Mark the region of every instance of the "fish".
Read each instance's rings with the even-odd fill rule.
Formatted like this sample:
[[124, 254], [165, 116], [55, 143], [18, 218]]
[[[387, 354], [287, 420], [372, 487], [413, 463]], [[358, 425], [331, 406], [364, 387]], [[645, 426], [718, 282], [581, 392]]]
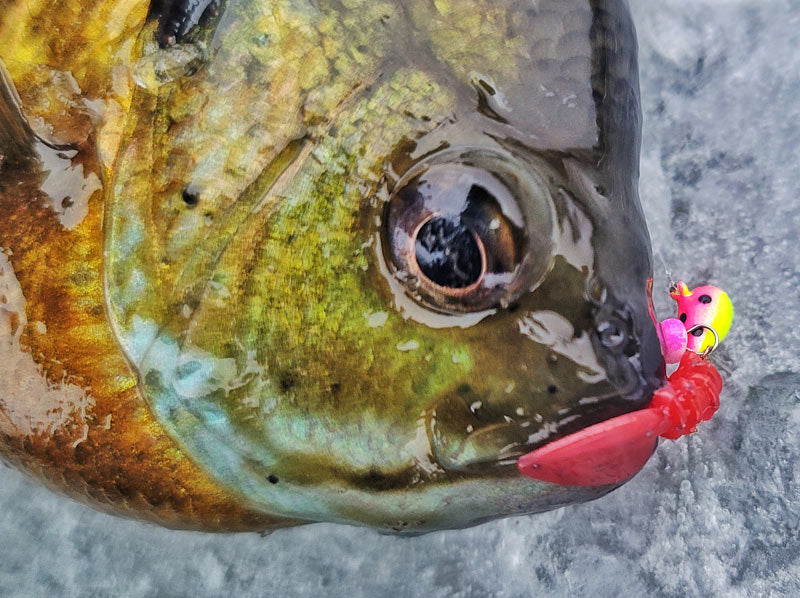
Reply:
[[599, 498], [622, 484], [572, 488], [521, 476], [516, 461], [533, 450], [592, 425], [646, 407], [666, 376], [651, 304], [652, 251], [638, 195], [641, 117], [635, 30], [626, 0], [372, 0], [82, 1], [5, 0], [0, 20], [0, 453], [5, 461], [53, 488], [101, 510], [174, 528], [213, 531], [264, 531], [323, 520], [409, 535], [471, 526], [502, 517], [530, 514]]

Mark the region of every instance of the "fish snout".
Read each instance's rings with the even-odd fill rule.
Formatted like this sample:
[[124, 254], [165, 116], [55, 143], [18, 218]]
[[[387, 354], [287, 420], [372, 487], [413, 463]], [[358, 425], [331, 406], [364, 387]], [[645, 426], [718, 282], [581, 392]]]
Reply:
[[[530, 328], [538, 326], [539, 340], [546, 344], [547, 352], [540, 352], [543, 361], [528, 365], [528, 373], [504, 388], [486, 388], [479, 379], [465, 383], [441, 398], [429, 413], [429, 437], [431, 452], [439, 465], [445, 470], [477, 473], [487, 469], [513, 468], [520, 457], [535, 449], [593, 425], [647, 406], [665, 378], [658, 372], [663, 370], [663, 363], [654, 364], [649, 345], [643, 352], [641, 339], [634, 320], [623, 311], [604, 310], [596, 316], [590, 329], [579, 332], [563, 330], [568, 324], [554, 314], [527, 315]], [[658, 340], [653, 329], [652, 335], [657, 348]]]

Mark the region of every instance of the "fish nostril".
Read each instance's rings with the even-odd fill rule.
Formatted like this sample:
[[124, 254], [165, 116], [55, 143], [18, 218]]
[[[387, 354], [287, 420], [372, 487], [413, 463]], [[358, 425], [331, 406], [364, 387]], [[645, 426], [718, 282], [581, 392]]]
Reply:
[[612, 321], [607, 321], [601, 323], [597, 328], [598, 335], [601, 342], [605, 347], [611, 348], [618, 347], [625, 343], [627, 339], [627, 335], [621, 326]]

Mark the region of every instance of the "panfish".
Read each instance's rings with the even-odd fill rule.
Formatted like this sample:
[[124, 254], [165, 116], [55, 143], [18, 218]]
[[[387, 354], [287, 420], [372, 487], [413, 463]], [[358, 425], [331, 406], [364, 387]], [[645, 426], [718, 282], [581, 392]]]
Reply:
[[519, 474], [517, 459], [554, 439], [645, 406], [664, 381], [664, 365], [650, 305], [651, 247], [637, 192], [641, 117], [634, 27], [625, 0], [231, 0], [221, 2], [128, 0], [2, 0], [0, 15], [0, 455], [45, 483], [104, 510], [179, 528], [225, 531], [264, 530], [316, 521], [349, 523], [409, 534], [469, 526], [500, 517], [538, 512], [599, 497], [618, 485], [578, 488], [538, 481]]

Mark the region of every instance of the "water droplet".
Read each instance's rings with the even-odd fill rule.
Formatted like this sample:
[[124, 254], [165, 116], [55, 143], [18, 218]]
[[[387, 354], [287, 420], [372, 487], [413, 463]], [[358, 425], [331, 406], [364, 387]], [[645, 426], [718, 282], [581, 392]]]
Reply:
[[388, 319], [388, 313], [380, 311], [382, 312], [369, 313], [365, 313], [364, 316], [367, 320], [368, 326], [375, 328], [381, 327], [385, 325]]
[[399, 351], [403, 351], [405, 352], [409, 351], [413, 351], [419, 348], [420, 346], [419, 342], [415, 340], [411, 340], [404, 343], [399, 343], [396, 347]]

